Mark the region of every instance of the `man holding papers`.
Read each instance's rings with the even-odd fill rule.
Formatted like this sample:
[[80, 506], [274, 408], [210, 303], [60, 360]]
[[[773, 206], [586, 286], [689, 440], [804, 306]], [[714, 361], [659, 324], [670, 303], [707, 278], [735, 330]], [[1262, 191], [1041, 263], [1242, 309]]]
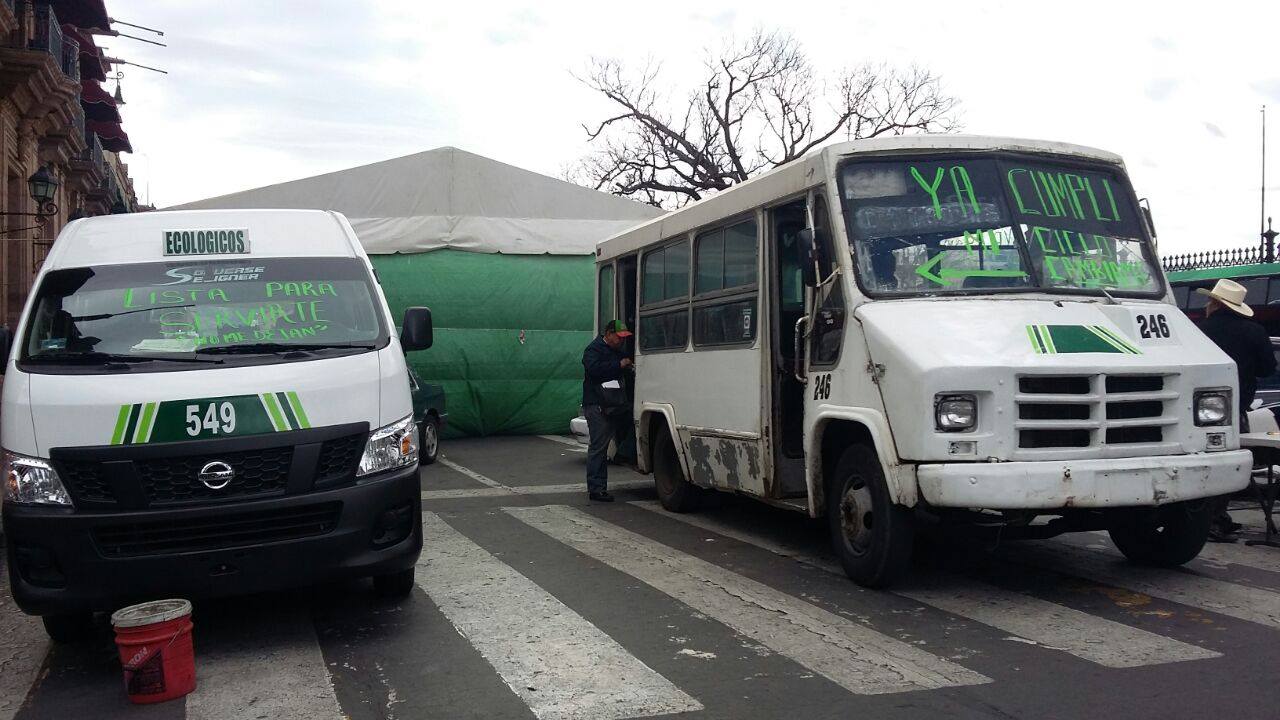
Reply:
[[582, 361], [584, 368], [583, 397], [583, 412], [588, 424], [589, 440], [587, 463], [587, 482], [589, 497], [593, 501], [612, 502], [614, 497], [607, 491], [608, 449], [610, 441], [616, 439], [619, 447], [623, 447], [632, 430], [630, 423], [631, 416], [624, 378], [632, 366], [632, 361], [624, 351], [624, 339], [632, 334], [623, 321], [613, 320], [606, 324], [602, 335], [594, 339], [585, 349]]

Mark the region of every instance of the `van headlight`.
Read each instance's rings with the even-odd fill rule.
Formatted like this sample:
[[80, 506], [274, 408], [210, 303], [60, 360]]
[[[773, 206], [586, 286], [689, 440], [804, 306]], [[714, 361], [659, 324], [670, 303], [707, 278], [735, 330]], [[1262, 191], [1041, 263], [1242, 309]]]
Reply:
[[46, 460], [10, 452], [6, 450], [3, 454], [4, 488], [4, 501], [8, 503], [43, 505], [71, 506], [72, 502], [58, 474]]
[[418, 461], [418, 446], [416, 429], [412, 414], [401, 420], [375, 430], [370, 436], [360, 461], [357, 477], [361, 477], [414, 464]]
[[1194, 410], [1195, 426], [1217, 426], [1230, 424], [1231, 400], [1231, 394], [1229, 390], [1218, 390], [1214, 391], [1202, 391], [1194, 394]]
[[976, 396], [967, 394], [947, 394], [935, 396], [935, 426], [938, 431], [945, 432], [961, 432], [971, 430], [976, 426], [977, 417]]

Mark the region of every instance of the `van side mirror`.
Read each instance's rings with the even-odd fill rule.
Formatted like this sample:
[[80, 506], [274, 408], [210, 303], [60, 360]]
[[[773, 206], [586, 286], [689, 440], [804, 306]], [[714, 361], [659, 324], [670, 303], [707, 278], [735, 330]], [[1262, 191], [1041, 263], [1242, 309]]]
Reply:
[[803, 283], [806, 287], [813, 288], [817, 286], [819, 281], [818, 274], [818, 249], [816, 244], [814, 230], [805, 227], [797, 232], [796, 250], [799, 256], [798, 263], [801, 270]]
[[8, 326], [0, 326], [0, 375], [4, 374], [6, 370], [12, 343], [12, 336]]
[[431, 347], [433, 343], [433, 329], [431, 311], [426, 307], [410, 307], [405, 310], [400, 336], [400, 340], [403, 350], [408, 351], [424, 350]]

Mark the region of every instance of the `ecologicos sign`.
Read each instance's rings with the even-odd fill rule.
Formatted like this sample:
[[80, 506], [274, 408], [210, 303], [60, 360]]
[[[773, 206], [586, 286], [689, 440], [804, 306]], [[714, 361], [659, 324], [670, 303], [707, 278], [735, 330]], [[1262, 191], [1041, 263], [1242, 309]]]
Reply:
[[168, 256], [215, 255], [244, 254], [249, 253], [249, 243], [246, 229], [195, 229], [191, 230], [166, 230], [163, 234], [163, 255]]
[[311, 428], [310, 421], [295, 391], [131, 404], [120, 406], [111, 439], [111, 445], [155, 443], [280, 432]]

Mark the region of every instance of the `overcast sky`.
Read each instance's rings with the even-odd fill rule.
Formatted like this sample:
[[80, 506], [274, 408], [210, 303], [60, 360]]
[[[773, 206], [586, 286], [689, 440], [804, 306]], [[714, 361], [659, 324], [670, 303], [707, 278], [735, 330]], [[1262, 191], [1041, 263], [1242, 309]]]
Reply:
[[[450, 145], [552, 176], [589, 149], [579, 123], [603, 117], [610, 108], [573, 78], [591, 56], [614, 56], [638, 64], [648, 56], [662, 61], [671, 94], [677, 101], [698, 78], [703, 48], [762, 27], [786, 29], [799, 38], [818, 69], [832, 70], [869, 60], [928, 66], [960, 101], [965, 132], [1063, 140], [1100, 147], [1123, 155], [1139, 195], [1151, 198], [1163, 253], [1254, 244], [1259, 230], [1260, 106], [1272, 105], [1273, 157], [1280, 154], [1280, 4], [1269, 2], [1162, 3], [1098, 2], [846, 2], [762, 3], [722, 1], [607, 3], [386, 0], [107, 0], [113, 18], [164, 30], [163, 49], [123, 38], [101, 38], [113, 56], [169, 70], [168, 76], [125, 66], [123, 116], [136, 153], [127, 157], [140, 196], [161, 207]], [[1271, 210], [1280, 217], [1280, 164], [1274, 163], [1268, 180]]]

